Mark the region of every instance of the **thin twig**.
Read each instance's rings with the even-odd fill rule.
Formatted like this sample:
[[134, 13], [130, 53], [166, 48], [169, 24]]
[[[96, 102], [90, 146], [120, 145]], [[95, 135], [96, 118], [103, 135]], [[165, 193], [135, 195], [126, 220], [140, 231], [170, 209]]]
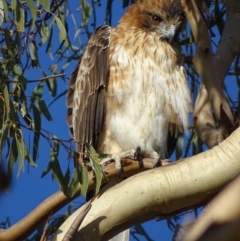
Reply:
[[[28, 80], [27, 83], [33, 83], [37, 82], [46, 81], [51, 78], [55, 78], [64, 76], [67, 74], [63, 73], [60, 73], [62, 74], [57, 74], [49, 76], [44, 77], [36, 80]], [[19, 83], [19, 81], [17, 80], [5, 80], [5, 82], [12, 83]]]
[[89, 211], [91, 207], [92, 200], [89, 200], [91, 201], [87, 201], [89, 202], [85, 204], [85, 206], [79, 215], [75, 218], [74, 222], [73, 222], [64, 236], [65, 237], [61, 240], [64, 241], [69, 241], [73, 240], [73, 238], [75, 235], [80, 226], [83, 221], [85, 217]]

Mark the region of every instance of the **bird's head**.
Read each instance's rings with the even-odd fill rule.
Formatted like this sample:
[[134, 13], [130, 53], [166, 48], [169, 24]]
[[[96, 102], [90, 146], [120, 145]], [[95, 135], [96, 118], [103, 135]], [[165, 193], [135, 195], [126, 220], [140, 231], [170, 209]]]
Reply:
[[156, 32], [161, 40], [166, 40], [171, 42], [180, 26], [185, 20], [185, 16], [180, 0], [139, 0], [134, 4], [132, 4], [128, 11], [122, 19], [121, 22], [128, 22], [128, 25], [139, 28], [145, 31]]

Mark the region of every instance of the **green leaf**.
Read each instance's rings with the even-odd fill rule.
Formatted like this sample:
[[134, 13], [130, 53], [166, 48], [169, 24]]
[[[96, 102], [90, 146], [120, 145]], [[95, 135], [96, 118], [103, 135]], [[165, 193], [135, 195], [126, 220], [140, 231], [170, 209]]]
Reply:
[[4, 20], [4, 11], [3, 0], [0, 0], [0, 26], [1, 26]]
[[[71, 47], [70, 45], [71, 45], [68, 39], [67, 34], [66, 36], [64, 35], [60, 32], [59, 36], [60, 42], [61, 43], [67, 48], [67, 49]], [[63, 12], [58, 11], [58, 16], [61, 21], [62, 24], [63, 22], [66, 33], [68, 30], [68, 26], [66, 21], [65, 14], [61, 13]], [[62, 47], [60, 47], [60, 51], [62, 51]], [[57, 51], [58, 53], [58, 50]]]
[[23, 53], [22, 43], [21, 40], [22, 42], [22, 37], [20, 32], [16, 31], [13, 36], [15, 36], [14, 40], [13, 41], [15, 42], [13, 42], [15, 50], [15, 57], [14, 55], [16, 62], [16, 64], [20, 64], [20, 58], [19, 58]]
[[91, 15], [92, 9], [88, 2], [85, 0], [81, 0], [82, 10], [82, 20], [84, 25], [86, 25], [89, 20], [89, 19]]
[[17, 6], [17, 0], [12, 0], [11, 2], [11, 6], [13, 10], [15, 10]]
[[23, 32], [24, 31], [25, 17], [24, 10], [19, 0], [12, 0], [11, 3], [12, 8], [14, 17], [14, 21], [17, 26], [18, 30], [19, 31]]
[[5, 22], [6, 21], [10, 20], [8, 18], [8, 8], [6, 0], [2, 0], [4, 11]]
[[41, 111], [48, 121], [52, 121], [52, 118], [47, 106], [44, 100], [42, 99], [40, 99], [38, 103], [38, 105]]
[[30, 11], [32, 15], [32, 29], [34, 27], [37, 16], [36, 7], [35, 8], [33, 0], [27, 0], [27, 1]]
[[37, 48], [33, 42], [30, 42], [29, 47], [30, 55], [32, 62], [32, 66], [33, 68], [37, 68], [39, 66], [38, 61]]
[[10, 111], [10, 108], [9, 95], [8, 89], [7, 85], [4, 85], [4, 88], [3, 93], [6, 109], [6, 110], [7, 115]]
[[4, 144], [4, 142], [6, 139], [8, 135], [9, 131], [9, 125], [8, 125], [5, 123], [0, 133], [0, 155], [2, 155], [3, 148]]
[[90, 157], [90, 161], [92, 162], [92, 165], [96, 180], [96, 184], [95, 193], [96, 194], [98, 193], [101, 186], [102, 180], [102, 169], [99, 163], [99, 162], [96, 161]]
[[49, 26], [49, 28], [50, 32], [49, 37], [47, 42], [46, 53], [48, 53], [51, 59], [51, 60], [55, 60], [54, 59], [52, 51], [52, 45], [53, 33], [53, 29], [54, 19], [53, 19]]
[[14, 104], [10, 99], [10, 112], [8, 114], [8, 118], [12, 123], [16, 125], [18, 122], [19, 124], [19, 119], [16, 111], [14, 105]]
[[76, 166], [77, 173], [79, 182], [80, 182], [81, 186], [81, 195], [86, 196], [88, 188], [88, 181], [89, 181], [88, 177], [88, 173], [87, 168], [82, 164], [80, 164]]
[[58, 158], [59, 150], [59, 143], [58, 141], [54, 141], [54, 146], [52, 150], [51, 151], [51, 156], [50, 158], [51, 166], [53, 174], [54, 177], [60, 186], [63, 190], [64, 194], [67, 191], [68, 187], [68, 183], [66, 182], [64, 177], [62, 173]]
[[90, 157], [89, 156], [91, 166], [93, 169], [95, 175], [96, 181], [96, 188], [95, 190], [96, 194], [98, 193], [101, 185], [102, 179], [102, 169], [99, 163], [103, 157], [107, 157], [110, 155], [99, 154], [97, 153], [93, 147], [93, 146], [88, 143], [85, 143], [85, 146], [89, 153]]
[[100, 162], [99, 155], [93, 147], [93, 146], [86, 142], [87, 143], [84, 143], [85, 146], [89, 153], [91, 157], [92, 158], [96, 160], [98, 157], [98, 159]]
[[55, 19], [60, 32], [60, 37], [61, 41], [64, 41], [67, 37], [66, 29], [65, 28], [61, 20], [56, 16], [55, 15]]
[[42, 4], [43, 7], [45, 11], [50, 12], [50, 1], [48, 0], [39, 0], [39, 3]]
[[42, 82], [38, 84], [35, 88], [32, 94], [32, 102], [37, 99], [37, 100], [42, 98], [43, 89], [44, 85], [44, 82]]
[[47, 86], [52, 96], [55, 97], [57, 92], [57, 85], [56, 78], [50, 78], [50, 79], [46, 81]]
[[193, 144], [192, 155], [196, 155], [202, 152], [203, 151], [202, 148], [202, 142], [198, 135], [196, 134], [195, 134], [192, 141]]
[[14, 165], [17, 159], [18, 155], [18, 151], [16, 143], [16, 139], [14, 137], [11, 143], [9, 154], [9, 158], [7, 171], [7, 175], [9, 179], [10, 181], [11, 179], [14, 167]]
[[100, 162], [102, 158], [112, 157], [111, 156], [111, 154], [104, 154], [100, 153], [102, 154], [96, 152], [96, 151], [93, 147], [93, 146], [86, 142], [84, 144], [86, 148], [89, 153], [90, 157], [94, 159], [95, 161]]
[[21, 170], [22, 170], [25, 156], [25, 147], [24, 142], [22, 138], [22, 137], [21, 135], [19, 139], [19, 137], [16, 131], [15, 134], [15, 138], [17, 146], [18, 158], [18, 171], [17, 176], [18, 178]]
[[12, 70], [13, 74], [17, 76], [21, 76], [22, 75], [22, 71], [19, 65], [18, 64], [14, 64], [12, 68]]
[[69, 184], [70, 176], [70, 168], [68, 167], [64, 177], [67, 184], [68, 182]]
[[28, 83], [27, 79], [23, 76], [22, 75], [18, 77], [18, 80], [21, 85], [20, 84], [22, 91], [23, 93], [26, 89], [26, 84]]
[[[29, 114], [28, 113], [27, 101], [26, 98], [25, 93], [21, 86], [23, 85], [18, 85], [19, 92], [19, 96], [18, 97], [21, 103], [19, 106], [19, 109], [20, 113], [25, 120], [28, 124], [28, 125], [31, 123], [29, 123], [31, 120], [31, 118]], [[30, 118], [29, 120], [25, 118]]]
[[7, 47], [7, 51], [10, 52], [11, 52], [12, 45], [11, 44], [12, 40], [10, 35], [10, 31], [5, 29], [4, 30], [4, 34], [5, 42]]
[[41, 127], [41, 115], [38, 109], [35, 105], [32, 106], [33, 110], [33, 114], [34, 122], [32, 127], [35, 131], [34, 130], [33, 147], [33, 161], [36, 162], [37, 154], [38, 154], [39, 144], [40, 135]]
[[1, 137], [3, 127], [6, 119], [6, 111], [5, 102], [3, 98], [0, 98], [0, 135]]
[[29, 164], [35, 167], [37, 167], [37, 165], [33, 160], [24, 142], [24, 148], [25, 146], [24, 151], [25, 158], [29, 163]]
[[77, 169], [75, 169], [73, 174], [72, 177], [71, 181], [68, 188], [66, 195], [70, 197], [74, 197], [73, 196], [76, 192], [76, 190], [78, 186], [79, 182], [78, 178]]
[[47, 26], [44, 20], [43, 20], [41, 25], [40, 32], [42, 39], [41, 37], [41, 41], [39, 45], [42, 46], [47, 40], [48, 42], [49, 36], [50, 38], [50, 33], [48, 25]]
[[42, 178], [49, 173], [52, 168], [51, 162], [49, 162], [47, 166], [43, 172], [41, 176], [41, 178]]

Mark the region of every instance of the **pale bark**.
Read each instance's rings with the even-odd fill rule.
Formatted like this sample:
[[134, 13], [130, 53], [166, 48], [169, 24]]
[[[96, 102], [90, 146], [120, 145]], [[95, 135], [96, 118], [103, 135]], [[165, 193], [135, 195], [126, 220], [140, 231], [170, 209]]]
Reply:
[[218, 195], [208, 204], [199, 220], [194, 223], [187, 235], [181, 240], [186, 241], [209, 241], [213, 240], [224, 241], [235, 241], [240, 240], [240, 236], [239, 232], [240, 226], [240, 204], [239, 206], [240, 198], [240, 176], [232, 182]]
[[236, 0], [230, 0], [226, 1], [223, 1], [226, 8], [226, 20], [225, 25], [221, 39], [216, 52], [213, 59], [215, 67], [214, 67], [217, 71], [217, 73], [219, 80], [223, 83], [228, 69], [231, 64], [240, 51], [240, 30], [239, 26], [240, 18], [240, 1]]
[[[131, 177], [109, 189], [93, 201], [91, 209], [85, 218], [74, 240], [79, 240], [83, 241], [92, 240], [107, 240], [123, 230], [137, 223], [158, 217], [166, 217], [174, 213], [204, 204], [217, 192], [234, 178], [240, 174], [240, 127], [228, 138], [217, 146], [208, 151], [168, 166], [158, 168], [146, 171]], [[72, 223], [77, 214], [76, 213], [65, 222], [62, 227], [58, 230], [57, 234], [53, 240], [61, 240], [61, 239]]]
[[[0, 241], [11, 241], [16, 240], [18, 241], [23, 240], [29, 236], [33, 232], [51, 216], [58, 211], [67, 204], [71, 202], [72, 200], [80, 195], [80, 187], [79, 185], [73, 198], [66, 197], [61, 191], [59, 191], [52, 195], [44, 201], [30, 213], [24, 218], [14, 225], [7, 229], [0, 229]], [[143, 160], [144, 164], [144, 168], [139, 169], [139, 165], [137, 161], [128, 160], [128, 163], [124, 162], [126, 166], [123, 167], [122, 177], [126, 178], [140, 172], [147, 170], [152, 169], [155, 162], [151, 159], [147, 158]], [[106, 167], [107, 177], [109, 181], [117, 179], [118, 174], [115, 167], [115, 163], [111, 163]], [[92, 173], [90, 171], [89, 176], [89, 184], [88, 191], [95, 189], [95, 184]], [[102, 178], [102, 184], [107, 183], [106, 178]], [[163, 164], [168, 165], [169, 161], [164, 161]]]
[[[201, 87], [195, 106], [194, 115], [194, 122], [197, 132], [204, 143], [210, 148], [216, 145], [228, 136], [231, 131], [230, 126], [233, 125], [233, 117], [230, 109], [222, 89], [222, 82], [227, 70], [238, 52], [239, 48], [240, 38], [238, 24], [236, 24], [239, 20], [239, 14], [240, 4], [235, 0], [227, 1], [226, 8], [227, 19], [221, 42], [218, 47], [215, 59], [213, 56], [210, 38], [206, 24], [197, 7], [194, 0], [182, 0], [182, 4], [186, 13], [194, 38], [196, 46], [196, 53], [193, 59], [193, 62], [202, 80], [204, 87]], [[220, 128], [217, 128], [214, 122], [213, 116], [211, 115], [212, 109], [213, 109]], [[229, 121], [222, 117], [222, 111], [224, 111], [228, 117]], [[227, 58], [224, 57], [226, 53]]]

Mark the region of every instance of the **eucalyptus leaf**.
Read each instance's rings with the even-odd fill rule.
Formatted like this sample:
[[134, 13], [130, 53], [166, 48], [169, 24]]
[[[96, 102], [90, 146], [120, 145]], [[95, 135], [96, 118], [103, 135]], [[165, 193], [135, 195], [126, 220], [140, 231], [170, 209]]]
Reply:
[[34, 129], [33, 146], [33, 161], [36, 162], [37, 155], [39, 150], [39, 143], [41, 128], [41, 114], [38, 109], [35, 105], [32, 106], [33, 110], [33, 114], [34, 122], [32, 128]]
[[8, 16], [8, 8], [6, 0], [2, 0], [2, 2], [4, 10], [4, 15], [5, 21], [9, 21]]
[[30, 11], [32, 15], [32, 29], [34, 27], [37, 16], [37, 14], [36, 10], [37, 10], [34, 4], [34, 1], [32, 0], [27, 0], [27, 3], [29, 7]]
[[68, 189], [66, 195], [70, 197], [74, 197], [73, 196], [76, 192], [76, 190], [79, 184], [78, 173], [77, 174], [77, 169], [74, 169], [73, 175], [72, 176], [71, 181], [68, 187]]
[[101, 186], [102, 180], [102, 169], [99, 163], [100, 162], [95, 161], [95, 160], [90, 158], [92, 163], [95, 176], [96, 180], [96, 184], [95, 193], [97, 194], [99, 191]]
[[12, 0], [11, 3], [12, 8], [14, 17], [14, 21], [17, 26], [18, 30], [18, 31], [22, 32], [24, 31], [25, 19], [25, 15], [24, 10], [20, 1], [18, 0]]
[[48, 82], [47, 80], [46, 83], [50, 92], [53, 97], [55, 97], [57, 92], [57, 85], [56, 78], [49, 78]]
[[45, 42], [49, 40], [50, 35], [50, 31], [48, 26], [43, 19], [42, 22], [40, 30], [41, 37], [41, 41], [39, 45], [42, 46]]
[[17, 147], [18, 157], [18, 170], [17, 177], [19, 177], [20, 173], [21, 169], [22, 170], [24, 162], [25, 156], [25, 147], [24, 142], [21, 135], [19, 138], [19, 135], [16, 130], [15, 135], [15, 139]]
[[60, 18], [56, 16], [55, 15], [55, 19], [60, 32], [60, 37], [61, 41], [64, 41], [66, 39], [67, 35], [66, 30]]
[[52, 170], [52, 165], [50, 161], [47, 166], [43, 172], [42, 171], [41, 178], [43, 178], [45, 176]]
[[52, 121], [52, 117], [44, 100], [42, 99], [40, 99], [38, 103], [39, 108], [48, 121]]
[[59, 143], [58, 141], [54, 141], [54, 146], [51, 151], [51, 154], [50, 159], [52, 172], [54, 177], [58, 183], [59, 185], [62, 189], [64, 193], [67, 192], [68, 188], [68, 184], [65, 179], [62, 173], [62, 172], [58, 158], [59, 150]]
[[10, 146], [9, 157], [8, 165], [7, 170], [7, 175], [9, 179], [10, 181], [11, 179], [14, 168], [14, 165], [17, 159], [18, 155], [18, 151], [17, 147], [16, 140], [17, 139], [13, 138]]
[[89, 181], [88, 176], [88, 172], [86, 167], [82, 164], [78, 164], [76, 168], [79, 182], [80, 182], [81, 186], [81, 195], [86, 196], [88, 188], [88, 183]]
[[3, 23], [4, 19], [4, 9], [3, 0], [0, 0], [0, 27]]
[[37, 68], [39, 65], [38, 61], [37, 48], [34, 42], [30, 42], [29, 47], [30, 56], [32, 61], [32, 66], [33, 68]]
[[6, 113], [9, 113], [10, 111], [10, 104], [9, 97], [9, 93], [7, 85], [4, 85], [3, 94], [4, 99], [6, 108]]
[[50, 1], [48, 0], [39, 0], [39, 3], [42, 4], [43, 7], [45, 11], [50, 12]]

